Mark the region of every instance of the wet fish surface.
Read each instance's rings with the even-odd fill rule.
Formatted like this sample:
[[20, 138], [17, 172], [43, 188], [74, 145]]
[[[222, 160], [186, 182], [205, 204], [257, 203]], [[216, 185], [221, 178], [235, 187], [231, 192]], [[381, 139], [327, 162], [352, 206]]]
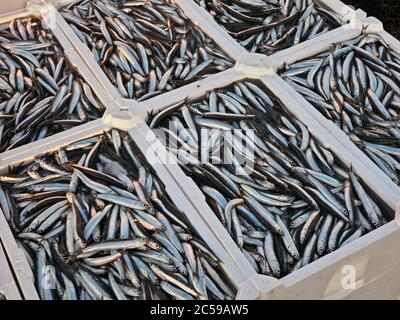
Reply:
[[148, 124], [160, 138], [168, 150], [176, 156], [176, 160], [185, 173], [191, 177], [204, 194], [208, 203], [229, 234], [258, 273], [280, 278], [355, 240], [393, 219], [393, 212], [382, 204], [365, 186], [352, 169], [343, 165], [332, 151], [322, 145], [308, 130], [306, 126], [292, 116], [278, 100], [260, 84], [241, 80], [229, 87], [211, 91], [204, 98], [175, 105], [149, 115]]
[[119, 91], [124, 98], [135, 99], [142, 101], [198, 80], [210, 75], [227, 69], [233, 66], [233, 61], [208, 37], [186, 17], [183, 11], [172, 1], [151, 0], [147, 1], [110, 1], [100, 0], [90, 1], [75, 1], [61, 10], [61, 14], [70, 25], [81, 41], [87, 45], [104, 72], [112, 83]]
[[24, 251], [35, 275], [35, 284], [41, 299], [86, 300], [116, 299], [121, 300], [154, 300], [233, 299], [235, 294], [222, 270], [222, 263], [197, 234], [185, 215], [172, 202], [166, 193], [165, 188], [143, 156], [126, 133], [114, 129], [100, 135], [82, 140], [66, 146], [57, 151], [16, 167], [7, 175], [0, 176], [1, 206], [20, 246]]
[[64, 53], [62, 48], [44, 22], [37, 18], [28, 17], [12, 20], [9, 24], [0, 26], [0, 152], [4, 152], [46, 137], [84, 123], [101, 117], [105, 109], [96, 98], [90, 87], [77, 71]]
[[332, 121], [348, 135], [352, 142], [356, 145], [388, 176], [398, 185], [400, 181], [400, 55], [392, 49], [376, 34], [367, 34], [339, 44], [331, 44], [329, 50], [318, 55], [284, 67], [280, 74], [288, 83], [328, 119]]
[[201, 7], [205, 9], [213, 16], [217, 23], [223, 27], [228, 33], [244, 47], [252, 53], [260, 53], [269, 55], [281, 50], [286, 49], [322, 34], [342, 25], [345, 23], [335, 14], [329, 10], [311, 0], [259, 0], [255, 1], [241, 0], [195, 0]]

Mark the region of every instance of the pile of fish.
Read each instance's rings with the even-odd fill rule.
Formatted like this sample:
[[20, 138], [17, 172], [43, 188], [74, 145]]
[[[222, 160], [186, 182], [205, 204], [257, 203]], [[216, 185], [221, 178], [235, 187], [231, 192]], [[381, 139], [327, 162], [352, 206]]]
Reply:
[[400, 59], [400, 55], [391, 49], [378, 35], [368, 34], [346, 42], [331, 45], [330, 50], [317, 56], [300, 61], [284, 68], [281, 75], [295, 90], [301, 94], [317, 109], [327, 118], [331, 120], [347, 134], [349, 135], [350, 139], [396, 183], [400, 184]]
[[232, 299], [235, 295], [223, 277], [218, 259], [195, 233], [182, 212], [170, 201], [162, 185], [126, 134], [113, 130], [101, 135], [74, 143], [62, 148], [57, 152], [36, 159], [30, 163], [19, 166], [8, 175], [1, 175], [0, 199], [1, 207], [35, 274], [36, 286], [41, 299], [86, 299], [145, 299], [149, 300], [166, 299]]
[[94, 1], [83, 0], [74, 2], [62, 10], [61, 14], [70, 25], [80, 40], [88, 46], [105, 73], [111, 81], [119, 90], [123, 97], [140, 101], [145, 100], [202, 78], [208, 75], [224, 70], [233, 66], [233, 62], [201, 30], [194, 26], [181, 10], [171, 1], [158, 0], [138, 1], [94, 0]]
[[35, 18], [22, 18], [11, 21], [8, 25], [0, 25], [0, 153], [34, 141], [102, 116], [104, 109], [95, 98], [90, 87], [78, 74], [65, 56], [61, 47], [43, 22]]
[[340, 18], [333, 13], [317, 4], [312, 0], [239, 0], [195, 0], [199, 5], [208, 11], [223, 28], [245, 48], [254, 53], [261, 53], [269, 55], [277, 51], [288, 48], [327, 32], [343, 24]]
[[259, 85], [244, 81], [224, 89], [211, 91], [206, 98], [191, 102], [171, 106], [149, 117], [149, 124], [159, 136], [164, 136], [167, 149], [174, 154], [185, 173], [191, 177], [203, 192], [211, 208], [257, 272], [277, 277], [282, 277], [343, 246], [393, 219], [393, 213], [382, 206], [353, 172], [342, 165], [331, 151], [324, 147], [314, 138], [303, 124], [292, 117], [280, 102]]

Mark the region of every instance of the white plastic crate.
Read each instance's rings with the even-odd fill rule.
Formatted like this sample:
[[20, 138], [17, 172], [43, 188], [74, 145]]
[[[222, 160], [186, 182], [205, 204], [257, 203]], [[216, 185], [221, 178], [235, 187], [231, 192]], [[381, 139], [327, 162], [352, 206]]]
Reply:
[[0, 218], [0, 292], [4, 294], [7, 300], [18, 300], [22, 299], [37, 300], [39, 299], [35, 288], [33, 279], [34, 279], [33, 273], [24, 255], [24, 252], [18, 246], [3, 214], [1, 211]]
[[[239, 288], [238, 299], [291, 299], [312, 298], [316, 299], [327, 298], [363, 297], [364, 293], [375, 294], [375, 297], [392, 297], [392, 291], [400, 292], [400, 283], [392, 284], [393, 289], [387, 291], [381, 290], [374, 293], [368, 293], [368, 286], [374, 282], [383, 285], [380, 279], [394, 268], [399, 271], [400, 255], [399, 249], [389, 243], [396, 243], [400, 236], [400, 218], [398, 212], [395, 220], [342, 248], [327, 255], [279, 280], [266, 276], [250, 274], [247, 281], [241, 284]], [[269, 75], [259, 78], [297, 119], [307, 126], [311, 134], [325, 147], [331, 151], [347, 166], [352, 165], [354, 171], [373, 192], [395, 212], [396, 204], [400, 202], [400, 189], [388, 178], [368, 159], [359, 159], [351, 153], [353, 146], [344, 144], [339, 140], [335, 138], [334, 134], [316, 122], [312, 115], [303, 109], [292, 93], [288, 94], [286, 88], [280, 85], [281, 79], [276, 75]], [[178, 165], [168, 165], [171, 175], [197, 209], [197, 213], [208, 223], [211, 229], [221, 224], [207, 204], [204, 195], [193, 181], [182, 172]], [[217, 82], [194, 85], [189, 90], [185, 90], [185, 96], [191, 99], [200, 97], [210, 90], [226, 86], [236, 81], [252, 77], [239, 72], [231, 72]], [[158, 103], [151, 104], [143, 103], [140, 108], [130, 109], [138, 124], [144, 115], [144, 110], [155, 112], [183, 100], [171, 94], [167, 98], [164, 94], [164, 108]], [[341, 288], [341, 279], [345, 276], [342, 272], [347, 265], [353, 265], [359, 271], [356, 275], [359, 287], [349, 291]], [[215, 234], [222, 243], [230, 244], [224, 248], [228, 251], [232, 250], [232, 240], [226, 231], [215, 230]], [[155, 139], [147, 125], [143, 123], [139, 125], [154, 149], [158, 149], [158, 143], [154, 143]], [[249, 264], [244, 256], [237, 261], [238, 265]], [[165, 148], [160, 148], [160, 158], [164, 159]], [[390, 260], [382, 257], [391, 256]]]
[[[222, 225], [214, 224], [213, 229], [197, 214], [197, 210], [193, 207], [193, 198], [188, 198], [181, 188], [181, 185], [177, 183], [175, 178], [171, 176], [172, 169], [158, 162], [158, 156], [154, 154], [152, 146], [145, 137], [143, 128], [144, 122], [138, 123], [127, 112], [118, 112], [111, 115], [107, 115], [97, 121], [55, 135], [33, 144], [27, 145], [11, 151], [6, 155], [0, 153], [0, 173], [5, 173], [19, 164], [28, 163], [37, 157], [53, 152], [74, 142], [97, 135], [114, 128], [127, 132], [150, 163], [158, 176], [163, 183], [170, 198], [187, 217], [200, 237], [221, 261], [221, 268], [227, 278], [234, 288], [238, 289], [239, 285], [244, 282], [252, 271], [250, 265], [238, 264], [237, 261], [242, 259], [241, 253], [233, 242], [225, 241], [223, 242], [214, 234], [224, 232]], [[14, 270], [17, 275], [24, 276], [23, 282], [19, 281], [21, 288], [31, 293], [24, 298], [30, 299], [34, 297], [36, 293], [33, 284], [33, 276], [25, 257], [15, 258], [16, 254], [23, 254], [16, 244], [3, 214], [0, 214], [0, 234], [8, 236], [8, 240], [11, 245], [7, 253], [14, 258], [12, 265], [15, 267], [14, 260], [22, 264], [18, 269]], [[231, 246], [230, 251], [226, 250], [227, 246]]]
[[[400, 41], [395, 38], [384, 30], [383, 24], [377, 19], [373, 17], [369, 17], [355, 28], [350, 28], [344, 32], [336, 35], [332, 38], [322, 36], [316, 41], [312, 47], [297, 48], [299, 49], [297, 51], [290, 49], [285, 52], [281, 52], [274, 57], [275, 59], [274, 71], [277, 71], [285, 65], [289, 65], [301, 60], [314, 56], [329, 49], [330, 44], [346, 41], [356, 38], [362, 34], [362, 30], [366, 33], [376, 34], [382, 38], [392, 50], [400, 53]], [[355, 156], [364, 162], [369, 158], [366, 154], [359, 149], [350, 139], [346, 133], [344, 132], [331, 121], [326, 118], [307, 101], [302, 95], [291, 88], [289, 84], [276, 78], [276, 82], [280, 82], [279, 87], [284, 88], [289, 92], [293, 99], [297, 100], [304, 110], [309, 111], [313, 116], [315, 121], [332, 133], [337, 139], [342, 141], [342, 143], [352, 149]]]
[[[307, 55], [303, 53], [303, 57], [318, 53], [329, 47], [329, 43], [348, 40], [361, 34], [364, 25], [369, 24], [367, 31], [379, 32], [389, 44], [393, 42], [392, 48], [398, 48], [394, 38], [381, 30], [382, 26], [375, 18], [363, 19], [361, 14], [361, 19], [355, 19], [352, 24], [347, 25], [304, 43], [268, 57], [251, 54], [241, 56], [235, 68], [149, 100], [139, 104], [125, 101], [122, 106], [127, 109], [138, 119], [145, 118], [148, 112], [156, 112], [187, 98], [192, 99], [198, 98], [210, 90], [226, 86], [240, 79], [261, 79], [264, 83], [288, 109], [295, 116], [306, 125], [312, 134], [326, 147], [332, 151], [347, 165], [351, 165], [360, 178], [389, 206], [394, 210], [400, 201], [400, 189], [367, 157], [354, 145], [342, 131], [323, 117], [303, 98], [288, 85], [275, 73], [276, 69], [285, 63], [297, 61], [300, 56], [299, 52], [306, 51]], [[266, 299], [293, 299], [312, 298], [316, 299], [361, 298], [390, 298], [400, 292], [400, 283], [391, 281], [391, 276], [398, 271], [400, 255], [396, 246], [390, 244], [396, 243], [400, 235], [400, 214], [398, 209], [395, 220], [348, 245], [279, 280], [265, 276], [255, 275], [241, 285], [238, 295], [239, 299], [257, 298]], [[342, 289], [340, 280], [344, 277], [343, 271], [350, 264], [362, 271], [356, 275], [357, 285], [355, 289]], [[181, 185], [189, 198], [200, 191], [189, 179], [183, 177], [180, 169], [175, 166], [173, 175]], [[198, 214], [203, 215], [205, 221], [210, 220], [213, 213], [208, 207], [203, 196], [198, 199], [196, 195]], [[217, 236], [222, 238], [229, 235], [225, 232]], [[385, 260], [389, 255], [393, 260]], [[253, 290], [256, 285], [258, 293]], [[244, 256], [242, 262], [247, 262]]]
[[[217, 25], [205, 12], [201, 12], [191, 0], [177, 0], [176, 3], [195, 26], [200, 28], [209, 38], [213, 40], [224, 53], [234, 61], [239, 60], [242, 55], [247, 51], [234, 41], [227, 41], [228, 34]], [[75, 50], [83, 59], [85, 63], [92, 71], [96, 79], [103, 87], [103, 92], [107, 94], [120, 106], [124, 104], [124, 99], [118, 90], [107, 77], [95, 59], [92, 53], [86, 45], [82, 43], [60, 13], [56, 11], [54, 14], [54, 20], [57, 26], [70, 42]], [[47, 12], [55, 9], [59, 9], [73, 2], [73, 0], [33, 0], [28, 3], [28, 10]], [[131, 103], [136, 103], [132, 98]], [[180, 87], [185, 88], [186, 86]]]
[[17, 300], [21, 299], [17, 284], [14, 279], [13, 275], [4, 250], [2, 246], [2, 242], [0, 240], [0, 296], [4, 297], [8, 300]]

